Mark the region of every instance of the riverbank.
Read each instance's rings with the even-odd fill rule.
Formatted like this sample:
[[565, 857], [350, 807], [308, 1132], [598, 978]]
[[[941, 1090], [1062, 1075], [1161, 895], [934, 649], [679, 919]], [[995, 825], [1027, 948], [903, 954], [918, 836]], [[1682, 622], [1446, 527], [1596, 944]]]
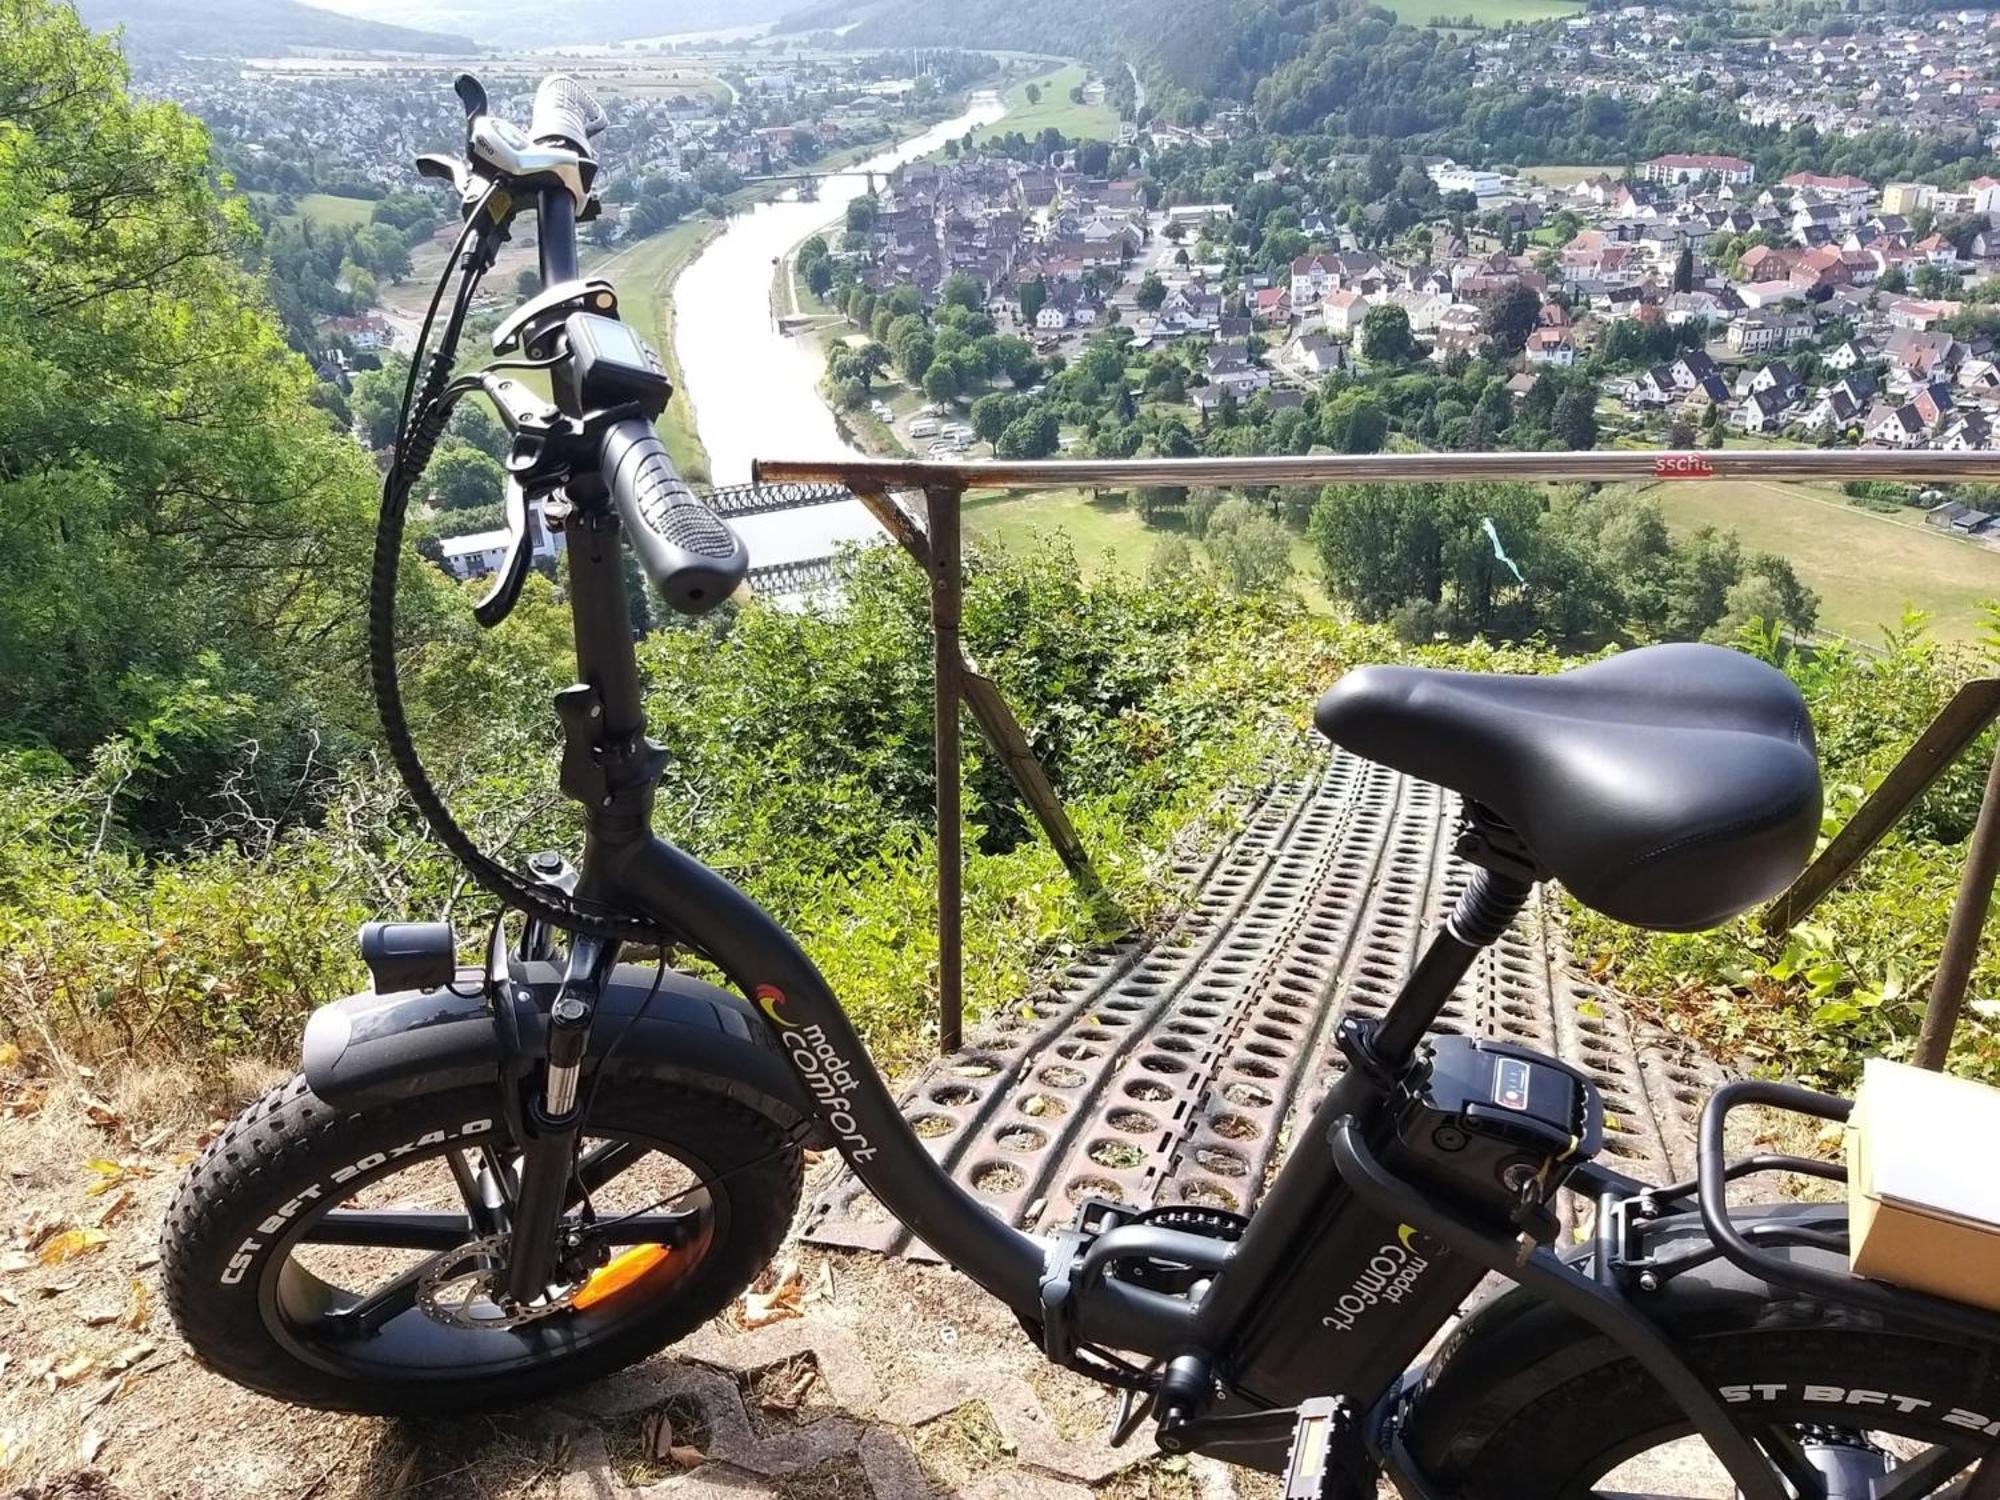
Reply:
[[[747, 481], [755, 457], [851, 454], [865, 433], [843, 431], [820, 393], [825, 361], [819, 340], [796, 337], [780, 324], [773, 300], [791, 304], [783, 282], [783, 263], [807, 237], [840, 222], [847, 204], [867, 190], [859, 175], [823, 178], [817, 199], [762, 202], [739, 214], [683, 268], [675, 288], [672, 334], [713, 480], [724, 485]], [[746, 538], [761, 561], [775, 562], [825, 555], [843, 540], [868, 531], [866, 512], [857, 504], [761, 518], [745, 523]], [[1004, 115], [1005, 106], [996, 94], [978, 94], [965, 111], [859, 163], [861, 170], [884, 174]]]
[[685, 384], [673, 338], [674, 288], [680, 273], [727, 227], [723, 221], [704, 218], [684, 221], [619, 251], [587, 270], [592, 274], [612, 274], [619, 289], [622, 314], [659, 350], [677, 393], [656, 426], [678, 471], [691, 482], [706, 483], [710, 480], [709, 458], [694, 424], [692, 402], [684, 395]]

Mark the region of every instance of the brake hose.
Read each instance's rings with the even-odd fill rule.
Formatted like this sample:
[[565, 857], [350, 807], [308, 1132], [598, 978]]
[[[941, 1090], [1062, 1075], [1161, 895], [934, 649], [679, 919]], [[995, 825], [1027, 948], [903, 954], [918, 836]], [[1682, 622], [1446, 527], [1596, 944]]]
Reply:
[[[491, 187], [469, 215], [438, 282], [418, 336], [400, 410], [393, 459], [384, 480], [371, 567], [368, 618], [370, 676], [377, 712], [392, 763], [427, 827], [478, 884], [503, 903], [558, 928], [609, 940], [660, 945], [673, 940], [645, 921], [597, 911], [552, 887], [529, 882], [482, 851], [451, 813], [428, 776], [412, 736], [400, 690], [395, 640], [395, 605], [409, 495], [428, 463], [457, 397], [446, 390], [467, 311], [490, 256], [484, 225], [494, 191]], [[418, 376], [446, 285], [463, 259], [463, 272], [452, 307], [419, 389]]]

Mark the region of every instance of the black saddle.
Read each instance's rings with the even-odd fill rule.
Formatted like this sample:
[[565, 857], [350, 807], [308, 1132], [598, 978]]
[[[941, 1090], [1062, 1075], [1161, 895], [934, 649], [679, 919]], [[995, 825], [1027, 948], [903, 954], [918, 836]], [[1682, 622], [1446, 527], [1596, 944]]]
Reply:
[[1541, 874], [1558, 879], [1584, 904], [1631, 925], [1684, 932], [1713, 927], [1785, 888], [1813, 850], [1820, 819], [1821, 789], [1810, 718], [1797, 687], [1780, 671], [1743, 653], [1710, 645], [1674, 644], [1639, 649], [1553, 676], [1511, 676], [1373, 665], [1350, 672], [1319, 701], [1314, 722], [1330, 739], [1360, 755], [1455, 791], [1514, 831]]

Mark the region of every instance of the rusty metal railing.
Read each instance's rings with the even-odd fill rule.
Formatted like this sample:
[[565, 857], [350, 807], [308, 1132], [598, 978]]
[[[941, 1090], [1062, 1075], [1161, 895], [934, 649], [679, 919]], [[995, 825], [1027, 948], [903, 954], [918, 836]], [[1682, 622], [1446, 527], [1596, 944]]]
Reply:
[[[998, 688], [967, 659], [959, 636], [962, 599], [961, 512], [965, 491], [1144, 486], [1287, 486], [1363, 482], [1418, 483], [1484, 479], [1539, 483], [1719, 479], [1951, 482], [2000, 482], [2000, 453], [1846, 449], [1722, 449], [1685, 452], [1618, 450], [1006, 461], [939, 463], [892, 459], [759, 460], [752, 469], [759, 484], [845, 485], [929, 578], [934, 639], [940, 1048], [948, 1054], [962, 1042], [963, 990], [960, 706], [968, 710], [1072, 876], [1101, 913], [1110, 909], [1086, 851], [1020, 725]], [[1821, 855], [1765, 913], [1766, 931], [1786, 932], [1853, 869], [1950, 765], [1967, 751], [2000, 713], [2000, 678], [1966, 683]], [[2000, 860], [2000, 754], [1995, 754], [1915, 1056], [1925, 1067], [1941, 1068], [1963, 1003]], [[892, 497], [894, 490], [921, 495], [922, 523]]]

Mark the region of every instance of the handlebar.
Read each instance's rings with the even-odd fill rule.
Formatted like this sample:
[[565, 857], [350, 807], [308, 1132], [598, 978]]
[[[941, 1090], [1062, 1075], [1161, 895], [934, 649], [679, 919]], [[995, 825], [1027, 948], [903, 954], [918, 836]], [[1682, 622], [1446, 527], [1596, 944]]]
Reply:
[[673, 610], [686, 615], [705, 614], [734, 592], [746, 575], [749, 557], [739, 537], [688, 489], [679, 476], [649, 420], [633, 416], [610, 426], [600, 446], [600, 473], [648, 579]]
[[589, 140], [605, 128], [608, 118], [595, 97], [571, 76], [555, 73], [543, 79], [536, 92], [531, 115], [530, 136], [538, 142], [561, 142], [588, 157]]

